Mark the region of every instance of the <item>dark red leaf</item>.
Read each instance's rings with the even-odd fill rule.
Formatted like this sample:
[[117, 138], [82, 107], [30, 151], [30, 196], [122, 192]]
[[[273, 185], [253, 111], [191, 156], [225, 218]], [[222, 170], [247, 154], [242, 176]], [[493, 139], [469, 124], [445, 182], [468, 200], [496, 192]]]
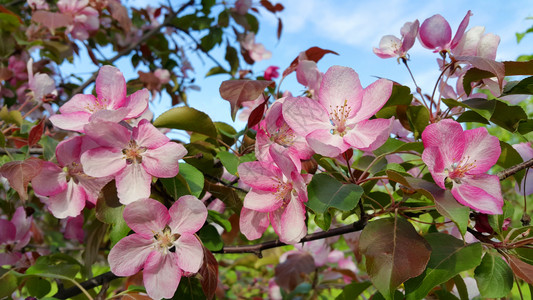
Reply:
[[262, 120], [267, 101], [265, 100], [255, 108], [254, 109], [250, 114], [249, 118], [248, 119], [248, 128], [252, 128]]
[[222, 82], [222, 83], [219, 89], [222, 98], [230, 102], [232, 118], [234, 121], [237, 111], [241, 106], [242, 102], [255, 100], [259, 97], [266, 87], [274, 84], [274, 81], [258, 80], [230, 80]]
[[27, 200], [28, 196], [26, 190], [29, 183], [32, 179], [40, 173], [42, 165], [42, 160], [34, 157], [29, 158], [24, 161], [15, 161], [9, 162], [0, 167], [0, 174], [8, 179], [10, 185], [13, 189], [17, 191], [23, 201]]
[[28, 146], [31, 147], [38, 143], [44, 131], [45, 120], [44, 117], [41, 121], [30, 130], [28, 138]]
[[529, 284], [533, 285], [533, 265], [531, 265], [519, 259], [519, 258], [512, 255], [509, 255], [509, 262], [508, 262], [514, 274], [525, 281]]
[[99, 63], [94, 53], [91, 48], [90, 48], [88, 44], [85, 44], [85, 45], [87, 49], [87, 51], [91, 60], [95, 65], [99, 66]]
[[[325, 54], [330, 53], [337, 55], [339, 54], [331, 50], [323, 49], [319, 47], [312, 47], [305, 51], [304, 59], [309, 60], [311, 60], [315, 62], [318, 62]], [[295, 71], [297, 67], [299, 62], [300, 56], [298, 56], [292, 61], [290, 65], [283, 73], [283, 77], [284, 77]]]
[[277, 12], [275, 7], [270, 1], [266, 0], [261, 0], [260, 3], [264, 8], [273, 13]]
[[282, 4], [278, 3], [274, 6], [275, 11], [278, 12], [282, 11], [284, 10], [284, 6]]
[[286, 261], [276, 266], [275, 271], [275, 280], [278, 285], [288, 291], [291, 291], [302, 282], [305, 280], [306, 276], [315, 270], [315, 263], [313, 257], [307, 252], [299, 252], [294, 254], [291, 254], [287, 257]]
[[283, 25], [281, 18], [278, 18], [278, 22], [277, 35], [278, 40], [280, 39], [282, 31]]
[[204, 247], [204, 262], [202, 266], [199, 271], [201, 278], [200, 282], [202, 286], [202, 289], [207, 299], [211, 299], [214, 297], [218, 284], [218, 263], [216, 259], [210, 251]]

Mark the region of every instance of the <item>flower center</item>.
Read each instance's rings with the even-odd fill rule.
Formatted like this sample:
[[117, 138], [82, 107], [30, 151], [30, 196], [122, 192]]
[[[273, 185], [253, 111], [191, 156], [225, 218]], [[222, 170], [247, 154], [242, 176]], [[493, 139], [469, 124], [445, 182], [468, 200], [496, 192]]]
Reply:
[[476, 163], [475, 159], [473, 162], [468, 162], [470, 158], [468, 155], [467, 157], [463, 157], [458, 163], [453, 163], [451, 167], [453, 168], [450, 171], [448, 168], [444, 170], [448, 173], [448, 177], [456, 183], [460, 184], [461, 182], [461, 178], [465, 176], [465, 174], [477, 166], [474, 164]]
[[343, 105], [339, 106], [332, 107], [330, 104], [330, 110], [329, 115], [331, 124], [335, 127], [329, 131], [333, 134], [339, 134], [341, 137], [345, 135], [350, 128], [346, 126], [346, 122], [351, 112], [351, 108], [348, 104], [346, 99]]
[[295, 135], [293, 130], [285, 123], [281, 126], [281, 127], [277, 129], [275, 133], [272, 134], [270, 138], [271, 140], [272, 141], [285, 147], [291, 147], [294, 142], [296, 136]]
[[167, 225], [161, 232], [154, 235], [154, 238], [157, 242], [157, 246], [158, 250], [167, 253], [168, 251], [173, 252], [175, 251], [175, 247], [174, 242], [181, 236], [178, 234], [172, 234], [170, 227]]
[[92, 113], [102, 110], [107, 109], [108, 105], [108, 100], [104, 98], [104, 99], [101, 100], [97, 98], [94, 104], [87, 104], [85, 107], [86, 110]]
[[131, 140], [125, 149], [122, 149], [123, 156], [124, 158], [128, 164], [137, 163], [141, 163], [142, 161], [142, 153], [146, 152], [146, 147], [139, 147], [136, 142], [137, 141]]

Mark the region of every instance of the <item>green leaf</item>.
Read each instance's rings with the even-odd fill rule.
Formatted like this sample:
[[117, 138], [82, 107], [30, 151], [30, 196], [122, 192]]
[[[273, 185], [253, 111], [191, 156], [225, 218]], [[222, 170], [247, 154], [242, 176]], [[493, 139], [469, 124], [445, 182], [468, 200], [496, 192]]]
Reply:
[[504, 88], [503, 92], [501, 96], [517, 94], [525, 94], [532, 95], [533, 93], [533, 76], [531, 76], [519, 81], [514, 81], [508, 82]]
[[193, 108], [184, 106], [170, 109], [162, 114], [153, 122], [154, 126], [159, 127], [177, 129], [185, 130], [200, 133], [215, 138], [217, 137], [217, 131], [210, 117], [206, 114]]
[[168, 194], [175, 200], [179, 199], [181, 196], [188, 195], [192, 194], [187, 182], [184, 177], [180, 173], [178, 175], [172, 178], [161, 178], [159, 179]]
[[208, 221], [216, 223], [220, 225], [224, 228], [226, 232], [230, 232], [232, 229], [232, 227], [230, 221], [225, 217], [223, 215], [216, 211], [210, 210], [208, 210]]
[[227, 27], [229, 24], [229, 14], [227, 9], [220, 12], [220, 13], [218, 17], [218, 25], [222, 27]]
[[468, 110], [464, 112], [458, 117], [456, 121], [459, 122], [463, 123], [468, 122], [475, 122], [484, 124], [489, 125], [490, 123], [489, 121], [479, 114], [473, 111]]
[[223, 246], [223, 242], [218, 232], [214, 226], [207, 224], [202, 227], [197, 233], [201, 240], [203, 244], [208, 250], [212, 251], [216, 251], [221, 250]]
[[202, 172], [201, 172], [193, 166], [187, 163], [179, 163], [180, 169], [179, 173], [176, 177], [170, 178], [161, 178], [159, 179], [162, 183], [165, 189], [175, 200], [179, 199], [182, 195], [192, 195], [198, 198], [202, 193], [204, 185], [204, 176]]
[[415, 138], [420, 137], [426, 126], [429, 125], [430, 116], [429, 112], [427, 108], [423, 106], [409, 106], [406, 113]]
[[314, 218], [315, 224], [321, 228], [322, 230], [327, 231], [330, 227], [332, 218], [330, 213], [328, 212], [330, 211], [326, 211], [322, 214], [315, 214]]
[[225, 58], [228, 62], [230, 66], [231, 74], [234, 77], [239, 67], [239, 58], [237, 52], [238, 51], [234, 48], [229, 45], [226, 48], [226, 53]]
[[27, 279], [25, 283], [25, 286], [31, 296], [35, 297], [39, 299], [42, 298], [49, 293], [51, 289], [51, 285], [49, 281], [37, 276], [36, 277], [32, 277]]
[[131, 229], [129, 227], [125, 221], [123, 217], [122, 218], [117, 220], [112, 226], [110, 232], [110, 239], [111, 243], [110, 247], [112, 247], [119, 241], [123, 238], [127, 236]]
[[102, 189], [102, 196], [98, 198], [95, 209], [96, 218], [102, 222], [108, 224], [114, 224], [124, 219], [123, 218], [122, 214], [125, 206], [120, 203], [117, 194], [115, 182], [116, 181], [112, 180]]
[[359, 249], [366, 259], [366, 266], [367, 272], [376, 287], [386, 299], [393, 299], [397, 287], [408, 279], [418, 276], [423, 272], [430, 258], [431, 248], [427, 242], [419, 235], [411, 224], [403, 218], [396, 217], [392, 218], [380, 219], [369, 223], [362, 231], [359, 242]]
[[55, 157], [55, 150], [59, 142], [55, 139], [54, 139], [47, 135], [44, 135], [39, 142], [40, 146], [41, 144], [43, 148], [43, 155], [45, 159], [45, 160], [50, 161], [54, 159]]
[[[510, 145], [506, 142], [500, 141], [501, 153], [496, 164], [504, 168], [509, 168], [523, 162], [523, 160], [519, 153]], [[512, 175], [518, 183], [522, 182], [522, 179], [525, 175], [525, 170], [519, 171]]]
[[6, 143], [6, 140], [4, 135], [0, 130], [0, 147], [4, 148]]
[[509, 105], [501, 101], [497, 100], [492, 100], [496, 102], [495, 109], [496, 113], [492, 115], [490, 121], [503, 128], [511, 132], [516, 132], [518, 128], [519, 124], [522, 120], [527, 120], [528, 116], [522, 107]]
[[171, 299], [174, 300], [181, 300], [185, 299], [190, 300], [205, 300], [206, 298], [202, 289], [201, 283], [200, 283], [199, 279], [192, 277], [187, 277], [183, 276], [180, 281], [178, 288], [174, 295]]
[[223, 32], [221, 28], [217, 27], [214, 27], [210, 29], [209, 33], [200, 39], [200, 44], [204, 52], [207, 52], [214, 48], [216, 45], [221, 43], [222, 42], [222, 38]]
[[466, 108], [473, 111], [477, 113], [487, 120], [489, 120], [494, 112], [495, 108], [495, 101], [479, 98], [473, 98], [460, 102], [456, 100], [452, 99], [443, 99], [443, 102], [450, 108], [456, 107], [458, 106]]
[[[9, 271], [0, 276], [0, 298], [9, 297], [16, 290], [18, 286], [18, 282], [17, 277], [12, 271]], [[4, 268], [0, 270], [4, 271]]]
[[355, 299], [370, 286], [371, 286], [371, 283], [367, 281], [363, 282], [354, 282], [349, 284], [344, 287], [342, 292], [334, 299], [339, 300], [351, 300]]
[[385, 107], [393, 106], [398, 105], [410, 105], [413, 99], [413, 95], [412, 95], [409, 87], [397, 84], [394, 84], [393, 87], [392, 92], [388, 100], [384, 106]]
[[332, 177], [324, 173], [320, 173], [313, 176], [311, 181], [307, 188], [309, 201], [304, 204], [316, 213], [324, 213], [328, 208], [333, 207], [343, 211], [348, 211], [354, 208], [358, 203], [360, 198], [363, 193], [363, 189], [359, 186], [354, 184], [343, 184]]
[[229, 72], [225, 69], [219, 66], [214, 66], [216, 67], [212, 67], [206, 74], [205, 77], [208, 77], [213, 75], [224, 74], [228, 74]]
[[229, 173], [234, 175], [237, 174], [237, 170], [239, 163], [239, 159], [234, 153], [227, 151], [222, 151], [217, 153], [216, 157], [219, 158], [222, 163], [226, 169]]
[[72, 258], [62, 254], [57, 254], [53, 255], [45, 256], [40, 256], [36, 261], [36, 263], [26, 270], [25, 275], [38, 275], [42, 276], [47, 274], [58, 275], [64, 276], [70, 278], [74, 278], [80, 270], [80, 264]]
[[410, 300], [423, 298], [436, 286], [445, 282], [454, 277], [461, 272], [471, 269], [479, 265], [481, 261], [482, 248], [480, 243], [466, 244], [461, 240], [457, 239], [450, 235], [441, 233], [431, 233], [425, 236], [433, 250], [425, 272], [419, 276], [405, 282], [406, 299]]
[[506, 297], [512, 289], [513, 283], [513, 272], [507, 263], [500, 257], [487, 252], [484, 256], [479, 266], [475, 270], [475, 277], [481, 295], [485, 298], [495, 298]]
[[522, 120], [518, 125], [518, 129], [517, 129], [520, 134], [524, 135], [532, 131], [533, 131], [533, 119], [530, 119], [526, 120]]

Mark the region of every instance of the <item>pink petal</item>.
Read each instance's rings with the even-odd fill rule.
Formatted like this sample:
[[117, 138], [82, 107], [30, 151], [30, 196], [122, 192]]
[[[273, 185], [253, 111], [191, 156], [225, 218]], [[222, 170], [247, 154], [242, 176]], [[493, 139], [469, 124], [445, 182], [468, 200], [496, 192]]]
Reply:
[[107, 122], [98, 120], [97, 122], [91, 122], [84, 127], [86, 135], [97, 143], [102, 146], [106, 147], [124, 149], [130, 141], [131, 137], [131, 132], [126, 128], [116, 123], [111, 122]]
[[107, 183], [114, 178], [110, 176], [97, 178], [88, 176], [82, 172], [80, 175], [75, 177], [79, 184], [85, 191], [87, 198], [86, 200], [94, 204], [96, 204], [97, 199], [101, 190]]
[[282, 176], [281, 171], [277, 168], [276, 168], [271, 164], [262, 163], [258, 161], [250, 162], [241, 163], [238, 167], [238, 172], [240, 177], [243, 182], [249, 185], [253, 188], [260, 190], [267, 191], [274, 191], [277, 184], [279, 184], [279, 180]]
[[126, 118], [130, 119], [131, 118], [135, 118], [141, 115], [145, 111], [148, 106], [148, 102], [150, 95], [148, 90], [145, 87], [144, 89], [137, 91], [129, 96], [126, 101], [127, 103], [127, 107], [130, 111]]
[[73, 162], [80, 163], [81, 149], [83, 138], [82, 136], [76, 136], [60, 142], [57, 146], [55, 151], [57, 160], [61, 166], [65, 166]]
[[118, 276], [130, 276], [136, 274], [142, 268], [150, 253], [154, 251], [155, 242], [154, 238], [148, 239], [138, 234], [132, 234], [121, 239], [110, 251], [108, 257], [108, 261], [112, 272]]
[[171, 140], [156, 128], [147, 120], [143, 119], [139, 123], [138, 127], [134, 128], [133, 133], [133, 138], [139, 146], [145, 147], [151, 149], [157, 148], [168, 143]]
[[360, 108], [353, 117], [349, 119], [349, 123], [357, 123], [362, 121], [367, 120], [380, 110], [385, 104], [388, 100], [392, 92], [393, 83], [389, 80], [383, 79], [379, 79], [364, 89]]
[[466, 142], [466, 146], [463, 155], [467, 161], [464, 163], [472, 163], [475, 165], [474, 169], [468, 172], [468, 174], [477, 174], [484, 173], [490, 169], [497, 161], [501, 153], [500, 143], [497, 137], [490, 135], [485, 127], [481, 127], [475, 129], [463, 131]]
[[469, 177], [463, 178], [461, 184], [454, 183], [451, 191], [456, 200], [462, 204], [482, 213], [491, 214], [502, 214], [503, 200], [499, 179], [496, 175], [480, 174]]
[[255, 154], [258, 161], [267, 162], [272, 160], [270, 156], [269, 149], [273, 142], [272, 142], [264, 129], [259, 129], [257, 132], [256, 136], [255, 149]]
[[423, 47], [430, 49], [438, 49], [436, 48], [444, 49], [451, 40], [452, 31], [449, 24], [440, 14], [436, 14], [429, 18], [424, 21], [420, 27], [419, 32], [419, 39]]
[[176, 176], [179, 170], [179, 160], [183, 158], [187, 153], [187, 151], [183, 145], [173, 142], [169, 142], [159, 147], [146, 150], [142, 156], [142, 165], [149, 174], [159, 178], [168, 178]]
[[271, 156], [273, 160], [287, 178], [291, 178], [293, 173], [299, 174], [301, 170], [301, 162], [295, 149], [290, 148], [286, 148], [282, 146], [277, 144], [273, 144], [269, 150]]
[[75, 113], [80, 112], [85, 112], [91, 114], [94, 110], [95, 106], [97, 103], [97, 99], [93, 95], [87, 94], [76, 94], [68, 101], [59, 108], [59, 111], [63, 114]]
[[330, 112], [330, 107], [334, 109], [336, 106], [341, 107], [348, 103], [348, 106], [352, 108], [352, 112], [358, 111], [361, 105], [361, 94], [363, 90], [359, 80], [358, 74], [351, 68], [339, 66], [331, 66], [323, 76], [318, 97], [320, 104]]
[[445, 189], [445, 180], [447, 176], [444, 170], [448, 166], [444, 164], [443, 155], [438, 147], [430, 147], [423, 150], [422, 159], [424, 163], [428, 166], [428, 169], [432, 176], [436, 184], [440, 186], [441, 188]]
[[283, 112], [283, 116], [288, 125], [298, 134], [304, 136], [317, 129], [330, 128], [331, 124], [329, 118], [328, 113], [326, 108], [316, 101], [308, 98], [302, 97], [295, 98], [291, 97], [287, 97], [283, 104], [282, 110]]
[[178, 259], [176, 253], [168, 252], [170, 253], [162, 253], [154, 250], [147, 259], [143, 271], [143, 282], [149, 296], [154, 299], [172, 298], [178, 287], [182, 274], [182, 272], [177, 264]]
[[241, 233], [249, 240], [254, 240], [260, 238], [265, 231], [269, 225], [269, 218], [268, 213], [264, 213], [253, 210], [248, 209], [243, 207], [241, 211], [239, 222], [240, 228]]
[[48, 208], [56, 218], [60, 218], [61, 219], [69, 217], [74, 217], [79, 215], [81, 211], [85, 206], [86, 196], [85, 191], [72, 180], [69, 180], [67, 188], [63, 192], [49, 197], [47, 201], [46, 201]]
[[489, 59], [495, 60], [496, 56], [497, 48], [500, 42], [500, 37], [494, 34], [490, 33], [489, 33], [481, 37], [481, 38], [477, 47], [477, 55], [484, 58]]
[[122, 170], [127, 166], [126, 162], [120, 149], [104, 148], [103, 147], [99, 148], [91, 149], [83, 153], [80, 160], [83, 166], [83, 169], [86, 174], [95, 177], [102, 177], [109, 176], [113, 175]]
[[18, 242], [15, 248], [18, 250], [27, 245], [31, 236], [31, 231], [30, 231], [33, 218], [31, 216], [27, 217], [24, 207], [18, 207], [15, 212], [13, 216], [11, 221], [16, 228], [15, 240], [19, 241]]
[[318, 92], [322, 78], [322, 74], [319, 70], [315, 61], [309, 60], [301, 60], [298, 64], [296, 71], [297, 81], [301, 84], [307, 87], [314, 92]]
[[17, 264], [18, 261], [22, 258], [22, 254], [18, 252], [3, 252], [5, 253], [0, 253], [0, 265], [9, 265], [13, 266]]
[[89, 121], [91, 114], [86, 112], [80, 112], [56, 114], [50, 117], [50, 120], [55, 127], [65, 130], [70, 130], [80, 132], [84, 132], [84, 127]]
[[4, 219], [0, 219], [0, 244], [8, 243], [14, 241], [17, 229], [13, 223], [9, 221]]
[[271, 213], [270, 214], [272, 224], [281, 241], [288, 244], [294, 244], [300, 241], [307, 233], [307, 228], [305, 222], [305, 209], [302, 203], [293, 197], [285, 209], [279, 209]]
[[458, 122], [450, 119], [446, 119], [433, 124], [428, 125], [422, 133], [422, 140], [425, 148], [434, 147], [440, 148], [445, 166], [450, 166], [454, 163], [459, 163], [463, 156], [464, 150], [466, 147], [466, 139], [461, 126]]
[[392, 35], [386, 35], [382, 37], [380, 41], [379, 48], [373, 48], [373, 51], [378, 57], [383, 58], [389, 58], [394, 57], [398, 55], [401, 47], [401, 40], [396, 37]]
[[332, 129], [317, 129], [306, 136], [306, 140], [308, 144], [315, 152], [324, 156], [331, 157], [335, 157], [341, 154], [351, 147], [346, 143], [340, 135], [336, 134], [333, 134], [329, 131]]
[[253, 189], [247, 193], [244, 200], [243, 206], [248, 209], [255, 210], [261, 212], [270, 212], [275, 210], [279, 208], [283, 204], [283, 200], [277, 191], [269, 191], [257, 190]]
[[147, 198], [136, 201], [130, 204], [125, 207], [123, 215], [127, 224], [132, 230], [148, 239], [152, 238], [156, 234], [162, 231], [169, 222], [170, 220], [170, 216], [166, 207], [162, 204], [154, 199]]
[[117, 191], [120, 202], [125, 205], [129, 204], [140, 199], [146, 198], [150, 197], [152, 176], [148, 174], [140, 164], [133, 163], [128, 165], [120, 172], [115, 176]]
[[169, 210], [171, 220], [169, 225], [173, 233], [184, 234], [195, 234], [204, 224], [208, 215], [207, 209], [203, 203], [195, 197], [190, 195], [186, 195], [181, 197], [173, 204]]
[[477, 26], [468, 30], [463, 36], [461, 40], [453, 50], [454, 55], [459, 56], [477, 56], [477, 48], [481, 38], [484, 33], [485, 28], [482, 26]]
[[111, 110], [107, 109], [102, 109], [97, 111], [93, 113], [89, 119], [89, 123], [98, 123], [102, 121], [105, 121], [113, 123], [118, 123], [123, 120], [127, 118], [125, 117], [129, 114], [130, 110], [129, 108], [122, 107], [115, 109]]
[[405, 53], [406, 52], [410, 49], [411, 49], [415, 42], [418, 34], [420, 24], [418, 20], [413, 21], [415, 22], [406, 22], [402, 28], [401, 31], [403, 38], [403, 42], [401, 47], [401, 51]]
[[76, 217], [69, 217], [66, 221], [66, 223], [64, 231], [64, 238], [70, 240], [76, 240], [80, 243], [84, 243], [83, 242], [85, 235], [85, 233], [83, 229], [83, 225], [84, 221], [83, 214], [81, 214]]
[[461, 40], [468, 25], [470, 16], [472, 16], [473, 15], [469, 9], [464, 18], [460, 24], [453, 39], [451, 43], [450, 48], [451, 49], [455, 48], [455, 47]]
[[47, 161], [43, 161], [41, 171], [37, 176], [32, 179], [32, 185], [36, 193], [40, 195], [47, 196], [54, 195], [59, 193], [63, 191], [67, 188], [66, 175], [61, 168], [59, 168], [56, 164]]
[[178, 264], [179, 268], [186, 272], [195, 273], [199, 270], [202, 265], [204, 256], [202, 244], [195, 235], [189, 234], [183, 234], [175, 243], [176, 251], [175, 253], [178, 259]]
[[118, 69], [110, 65], [106, 65], [100, 68], [98, 75], [96, 79], [96, 92], [100, 101], [106, 103], [108, 108], [114, 109], [120, 107], [122, 107], [126, 99], [126, 83], [123, 74]]
[[365, 151], [373, 151], [383, 145], [390, 135], [393, 119], [371, 119], [373, 120], [368, 120], [357, 123], [354, 128], [347, 133], [344, 137], [345, 142], [355, 148]]

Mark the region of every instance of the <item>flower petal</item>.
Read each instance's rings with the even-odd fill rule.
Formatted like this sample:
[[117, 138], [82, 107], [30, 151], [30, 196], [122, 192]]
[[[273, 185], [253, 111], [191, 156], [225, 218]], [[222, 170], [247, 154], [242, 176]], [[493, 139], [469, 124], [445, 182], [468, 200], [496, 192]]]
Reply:
[[305, 136], [313, 131], [318, 129], [331, 128], [331, 124], [329, 118], [328, 113], [326, 108], [316, 101], [305, 97], [287, 97], [283, 104], [282, 110], [283, 112], [283, 117], [289, 126], [299, 135]]
[[12, 218], [11, 222], [15, 225], [16, 229], [15, 240], [19, 241], [18, 242], [15, 248], [18, 250], [27, 245], [31, 236], [31, 231], [30, 231], [33, 218], [31, 216], [27, 217], [24, 207], [21, 206], [17, 208]]
[[153, 251], [146, 261], [143, 272], [143, 282], [149, 296], [154, 299], [172, 298], [178, 287], [182, 274], [182, 272], [177, 264], [177, 255], [171, 252], [167, 253], [162, 253], [157, 251]]
[[383, 79], [379, 79], [364, 89], [360, 108], [352, 118], [350, 118], [348, 122], [353, 123], [357, 123], [362, 121], [367, 120], [383, 107], [388, 100], [392, 92], [393, 83], [389, 80]]
[[81, 211], [85, 206], [86, 198], [85, 192], [82, 187], [76, 184], [73, 180], [69, 180], [67, 188], [63, 191], [55, 195], [50, 196], [46, 202], [49, 209], [55, 217], [61, 219], [69, 217], [75, 217], [79, 215]]
[[0, 244], [2, 244], [14, 241], [17, 229], [13, 223], [9, 221], [4, 219], [0, 219]]
[[354, 128], [349, 131], [344, 137], [344, 142], [353, 147], [365, 151], [372, 151], [383, 145], [390, 135], [393, 119], [371, 119], [373, 120], [368, 120], [357, 123]]
[[112, 272], [118, 276], [130, 276], [136, 274], [142, 268], [150, 253], [154, 251], [153, 245], [155, 241], [153, 238], [148, 239], [138, 234], [133, 234], [125, 237], [115, 244], [115, 245], [111, 250], [108, 256], [108, 261]]
[[179, 171], [179, 160], [183, 158], [187, 153], [187, 151], [183, 145], [173, 142], [169, 142], [159, 147], [147, 150], [142, 155], [142, 165], [149, 174], [159, 178], [168, 178], [176, 176]]
[[133, 138], [139, 146], [145, 147], [151, 149], [157, 148], [168, 143], [171, 140], [161, 132], [147, 120], [144, 119], [140, 121], [138, 126], [134, 128], [133, 133]]
[[324, 156], [331, 157], [335, 157], [341, 154], [347, 150], [351, 145], [347, 144], [339, 134], [332, 134], [329, 129], [317, 129], [306, 136], [306, 140], [309, 145], [315, 152]]
[[68, 139], [60, 142], [57, 146], [55, 151], [57, 160], [61, 166], [65, 166], [73, 162], [80, 163], [81, 150], [81, 146], [83, 141], [83, 136], [75, 136]]
[[84, 126], [89, 123], [89, 119], [92, 114], [85, 112], [73, 112], [71, 113], [66, 113], [51, 115], [50, 120], [55, 127], [65, 130], [70, 130], [84, 133]]
[[419, 40], [423, 47], [430, 49], [444, 49], [451, 40], [452, 31], [449, 24], [440, 14], [436, 14], [429, 18], [424, 21], [421, 25], [419, 31]]
[[145, 110], [148, 106], [148, 101], [150, 96], [149, 92], [146, 88], [142, 88], [144, 89], [135, 92], [128, 97], [126, 101], [127, 105], [126, 107], [129, 109], [129, 113], [126, 117], [127, 119], [139, 117]]
[[475, 166], [473, 170], [469, 171], [468, 174], [478, 174], [487, 172], [493, 165], [495, 165], [501, 153], [500, 143], [498, 138], [489, 134], [485, 127], [482, 127], [464, 131], [464, 135], [466, 142], [466, 146], [463, 155], [467, 160], [468, 163], [474, 163]]
[[241, 163], [238, 167], [238, 173], [242, 181], [248, 185], [255, 189], [266, 191], [275, 191], [275, 187], [279, 184], [279, 179], [283, 176], [280, 170], [271, 164], [264, 163], [257, 161], [253, 162], [249, 162]]
[[253, 210], [248, 209], [243, 207], [241, 211], [239, 222], [240, 231], [249, 240], [254, 240], [260, 238], [265, 231], [269, 225], [269, 218], [268, 213], [265, 213]]
[[320, 104], [327, 109], [329, 108], [342, 107], [346, 104], [350, 107], [353, 113], [357, 112], [360, 108], [361, 104], [362, 87], [359, 80], [358, 74], [352, 69], [348, 67], [338, 66], [331, 66], [323, 76], [319, 92], [319, 100]]
[[41, 170], [37, 176], [32, 179], [32, 185], [34, 190], [37, 194], [45, 196], [49, 196], [57, 194], [63, 191], [67, 188], [66, 175], [63, 170], [53, 163], [48, 161], [43, 161]]
[[207, 209], [203, 203], [195, 197], [190, 195], [186, 195], [181, 197], [173, 204], [169, 210], [170, 217], [171, 219], [169, 225], [173, 233], [186, 234], [195, 234], [204, 224], [208, 215]]
[[121, 203], [127, 205], [140, 199], [146, 198], [150, 197], [152, 176], [145, 171], [141, 164], [133, 163], [128, 165], [120, 172], [115, 177], [118, 197], [119, 197]]
[[59, 108], [60, 114], [66, 114], [80, 112], [85, 112], [91, 114], [97, 102], [96, 98], [90, 94], [76, 94], [68, 101]]
[[131, 138], [131, 134], [129, 130], [123, 126], [116, 123], [96, 120], [96, 122], [92, 122], [86, 125], [84, 128], [86, 135], [100, 145], [106, 147], [123, 149], [129, 143]]
[[169, 222], [170, 220], [170, 216], [166, 207], [162, 204], [154, 199], [147, 198], [136, 201], [130, 204], [125, 207], [123, 215], [125, 221], [130, 228], [137, 233], [148, 239], [152, 238], [156, 234], [162, 231]]
[[436, 184], [440, 186], [441, 188], [445, 189], [445, 180], [447, 176], [445, 172], [446, 165], [444, 163], [443, 155], [438, 147], [429, 147], [424, 150], [422, 154], [422, 159], [424, 163], [428, 166], [428, 169], [432, 176]]
[[422, 133], [422, 140], [425, 148], [434, 147], [440, 148], [443, 158], [444, 166], [450, 166], [454, 163], [460, 162], [463, 157], [463, 154], [466, 147], [466, 139], [461, 126], [458, 122], [450, 119], [446, 119], [433, 124], [428, 125]]
[[119, 149], [107, 148], [101, 147], [88, 150], [81, 155], [81, 162], [83, 166], [83, 171], [88, 175], [95, 177], [102, 177], [114, 175], [124, 169], [127, 165], [122, 153]]
[[279, 208], [283, 204], [283, 200], [277, 191], [264, 191], [260, 190], [252, 189], [245, 195], [243, 206], [248, 209], [255, 210], [261, 212], [270, 212], [275, 210]]
[[462, 178], [462, 184], [454, 183], [451, 191], [456, 200], [462, 204], [482, 213], [489, 214], [502, 214], [503, 212], [502, 208], [504, 202], [502, 197], [500, 183], [497, 175], [479, 174], [472, 176]]
[[123, 106], [126, 99], [126, 83], [123, 74], [115, 67], [109, 65], [105, 65], [100, 68], [95, 84], [96, 88], [96, 92], [100, 101], [106, 103], [108, 108], [113, 109], [118, 108]]
[[469, 10], [461, 22], [452, 41], [450, 47], [452, 49], [456, 47], [459, 43], [463, 37], [465, 31], [468, 25], [470, 17], [471, 16], [473, 15], [471, 11], [472, 10]]
[[202, 245], [198, 238], [191, 234], [184, 234], [175, 242], [176, 252], [175, 252], [178, 259], [178, 264], [179, 268], [186, 272], [195, 273], [199, 270], [202, 265], [204, 256], [203, 251]]

